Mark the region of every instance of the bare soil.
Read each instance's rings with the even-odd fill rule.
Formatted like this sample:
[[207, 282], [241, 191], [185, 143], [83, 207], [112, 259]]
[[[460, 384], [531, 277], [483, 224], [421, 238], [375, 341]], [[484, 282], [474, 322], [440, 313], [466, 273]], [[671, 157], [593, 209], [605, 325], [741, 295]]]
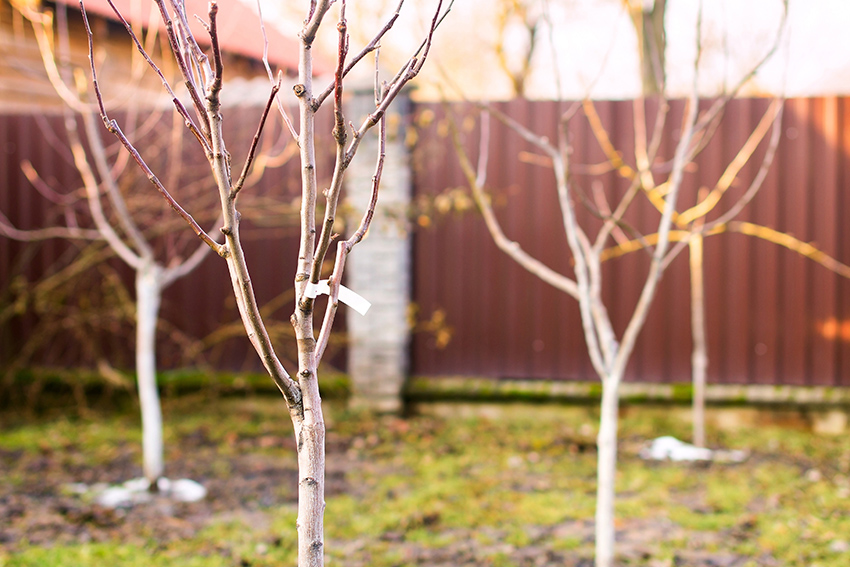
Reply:
[[[167, 477], [196, 479], [208, 489], [208, 496], [200, 502], [180, 503], [154, 493], [149, 502], [116, 509], [105, 508], [67, 490], [70, 483], [118, 483], [141, 476], [138, 447], [128, 441], [113, 448], [108, 461], [91, 467], [86, 449], [71, 444], [58, 450], [45, 447], [38, 452], [0, 449], [0, 555], [13, 553], [24, 545], [51, 546], [89, 542], [115, 541], [164, 546], [176, 540], [192, 538], [213, 520], [235, 518], [259, 529], [268, 529], [270, 509], [296, 504], [297, 473], [294, 460], [262, 452], [271, 446], [294, 450], [294, 441], [286, 436], [235, 433], [223, 439], [212, 440], [202, 427], [180, 438], [180, 453], [169, 453]], [[569, 519], [554, 525], [527, 527], [528, 540], [521, 544], [504, 543], [499, 528], [486, 527], [484, 537], [471, 528], [442, 547], [407, 541], [407, 529], [439, 523], [439, 519], [424, 515], [416, 526], [403, 525], [369, 537], [390, 543], [404, 559], [404, 565], [450, 566], [490, 566], [495, 552], [512, 564], [523, 567], [590, 566], [593, 536], [592, 518]], [[620, 564], [659, 567], [667, 565], [698, 567], [777, 566], [781, 563], [768, 554], [752, 557], [725, 551], [754, 536], [754, 523], [744, 522], [729, 530], [691, 532], [656, 514], [648, 519], [634, 519], [618, 523], [618, 550]], [[349, 481], [349, 472], [370, 465], [368, 452], [358, 451], [361, 439], [329, 431], [327, 447], [329, 467], [326, 486], [327, 497], [348, 494], [358, 497], [363, 489]], [[659, 561], [652, 558], [659, 541], [688, 541], [675, 557]], [[581, 539], [580, 548], [567, 551], [557, 544], [565, 537]], [[368, 565], [368, 561], [354, 553], [346, 567]], [[359, 542], [328, 542], [328, 546], [346, 545], [356, 550]], [[580, 447], [581, 452], [594, 451], [594, 447]], [[252, 563], [242, 560], [235, 563], [245, 567]], [[519, 490], [536, 490], [532, 484]]]

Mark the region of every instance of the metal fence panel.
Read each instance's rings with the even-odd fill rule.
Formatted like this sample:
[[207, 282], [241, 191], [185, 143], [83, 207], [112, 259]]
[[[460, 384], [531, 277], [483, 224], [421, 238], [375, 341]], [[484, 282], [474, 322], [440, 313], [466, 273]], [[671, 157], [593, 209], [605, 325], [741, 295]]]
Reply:
[[[134, 295], [132, 271], [115, 258], [102, 260], [48, 300], [56, 305], [43, 305], [41, 315], [32, 301], [12, 303], [23, 296], [20, 286], [30, 289], [46, 276], [66, 267], [88, 244], [52, 240], [35, 243], [23, 243], [0, 237], [0, 372], [17, 364], [44, 366], [93, 366], [100, 358], [119, 368], [133, 368], [133, 315], [122, 311]], [[164, 290], [157, 346], [160, 368], [175, 368], [200, 365], [229, 370], [262, 370], [258, 359], [244, 334], [232, 296], [230, 279], [224, 262], [210, 254], [195, 272]], [[275, 225], [251, 226], [257, 219], [246, 213], [243, 218], [243, 242], [258, 300], [265, 312], [270, 332], [281, 337], [293, 334], [289, 318], [294, 307], [291, 290], [296, 267], [298, 245], [297, 212], [300, 195], [300, 175], [296, 151], [289, 154], [296, 157], [280, 167], [267, 169], [259, 182], [244, 189], [240, 199]], [[65, 142], [64, 126], [60, 116], [0, 115], [0, 210], [17, 228], [32, 229], [55, 224], [60, 214], [28, 181], [22, 170], [22, 162], [29, 161], [42, 179], [66, 192], [82, 185]], [[224, 123], [235, 174], [239, 172], [262, 109], [241, 107], [228, 109]], [[208, 179], [202, 154], [186, 151], [175, 196], [181, 200], [180, 190], [189, 184]], [[291, 138], [272, 117], [266, 130], [262, 151], [276, 140], [280, 150]], [[138, 175], [133, 195], [163, 202], [143, 176]], [[85, 306], [85, 316], [74, 322], [51, 316], [76, 305]], [[324, 172], [333, 156], [333, 144], [320, 145], [317, 157]], [[321, 141], [330, 140], [331, 116], [319, 114]], [[278, 353], [285, 360], [295, 361], [294, 349]], [[214, 207], [218, 198], [212, 182], [207, 182]], [[191, 232], [178, 226], [176, 234], [191, 240]], [[332, 357], [333, 364], [343, 365], [344, 357], [338, 354]], [[170, 133], [170, 117], [165, 115], [163, 126]], [[88, 216], [82, 204], [79, 218], [84, 222]], [[170, 146], [159, 159], [164, 159], [175, 150]], [[156, 246], [168, 246], [170, 242], [159, 239]], [[283, 350], [291, 341], [277, 341]], [[196, 215], [198, 207], [186, 206]]]
[[[523, 271], [494, 246], [479, 215], [458, 197], [465, 183], [451, 140], [446, 112], [454, 114], [473, 160], [477, 158], [477, 111], [464, 104], [419, 104], [414, 119], [418, 127], [413, 157], [417, 202], [421, 209], [414, 242], [414, 298], [420, 315], [442, 311], [454, 337], [443, 347], [432, 332], [415, 333], [411, 350], [413, 374], [424, 376], [466, 375], [499, 378], [593, 380], [575, 301]], [[705, 239], [709, 380], [713, 383], [832, 385], [850, 386], [850, 281], [789, 250], [751, 236], [729, 233]], [[779, 152], [762, 189], [738, 219], [785, 231], [850, 265], [850, 202], [846, 190], [850, 168], [850, 119], [848, 98], [829, 98], [787, 100]], [[546, 167], [546, 158], [504, 126], [491, 121], [488, 185], [506, 233], [550, 267], [570, 274], [570, 262], [551, 172]], [[690, 380], [690, 304], [687, 250], [675, 260], [663, 279], [627, 373], [627, 380], [647, 382], [681, 382]], [[679, 209], [695, 203], [699, 186], [713, 186], [768, 108], [769, 99], [732, 100], [716, 136], [686, 174]], [[612, 169], [604, 167], [605, 157], [580, 110], [570, 124], [576, 186], [587, 196], [601, 186], [609, 202], [624, 191], [628, 183]], [[618, 334], [622, 332], [635, 305], [648, 265], [646, 254], [635, 253], [604, 264], [604, 297]], [[628, 163], [634, 147], [633, 102], [605, 100], [594, 105], [612, 141]], [[510, 116], [553, 140], [562, 108], [555, 103], [517, 100], [497, 105]], [[660, 215], [643, 199], [625, 219], [642, 234], [652, 233]], [[673, 101], [660, 156], [670, 160], [684, 108], [682, 101]], [[729, 190], [730, 202], [749, 185], [764, 154], [764, 142]], [[582, 222], [594, 223], [586, 209], [579, 206]]]

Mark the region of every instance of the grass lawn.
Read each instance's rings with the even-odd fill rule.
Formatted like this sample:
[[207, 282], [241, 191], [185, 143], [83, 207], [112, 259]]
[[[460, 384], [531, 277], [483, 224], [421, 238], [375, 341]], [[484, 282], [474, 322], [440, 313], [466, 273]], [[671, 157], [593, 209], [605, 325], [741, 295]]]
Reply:
[[[295, 451], [287, 411], [279, 398], [205, 398], [186, 396], [165, 401], [167, 476], [187, 476], [206, 484], [210, 494], [203, 503], [177, 504], [157, 500], [128, 509], [107, 510], [67, 491], [68, 482], [119, 482], [140, 475], [140, 431], [135, 411], [89, 412], [84, 416], [43, 416], [32, 420], [8, 411], [0, 420], [0, 567], [126, 566], [239, 567], [295, 564]], [[326, 564], [345, 566], [471, 565], [506, 566], [586, 565], [591, 557], [595, 490], [595, 409], [585, 407], [518, 405], [491, 406], [450, 419], [434, 413], [403, 419], [352, 413], [332, 405], [328, 409], [328, 487], [326, 518]], [[776, 426], [710, 430], [710, 446], [748, 450], [751, 456], [741, 464], [679, 464], [642, 461], [637, 454], [647, 441], [663, 434], [689, 438], [685, 411], [635, 406], [623, 411], [617, 502], [619, 559], [621, 565], [850, 566], [850, 438], [816, 436], [802, 429]]]

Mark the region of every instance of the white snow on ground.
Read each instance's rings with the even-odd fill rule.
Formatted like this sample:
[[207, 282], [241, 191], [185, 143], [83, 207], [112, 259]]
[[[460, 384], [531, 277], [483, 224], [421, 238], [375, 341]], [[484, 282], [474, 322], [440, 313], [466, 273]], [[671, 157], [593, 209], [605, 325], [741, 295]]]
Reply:
[[157, 483], [158, 492], [154, 493], [149, 490], [150, 484], [148, 480], [143, 478], [129, 480], [121, 485], [107, 485], [103, 483], [94, 484], [90, 486], [82, 483], [76, 483], [68, 486], [69, 491], [82, 495], [91, 495], [96, 503], [104, 507], [113, 508], [123, 507], [150, 501], [155, 494], [180, 502], [193, 502], [201, 500], [206, 497], [207, 491], [204, 486], [195, 481], [188, 479], [171, 480], [166, 478], [160, 478]]
[[655, 439], [646, 447], [641, 450], [639, 456], [645, 460], [697, 461], [741, 462], [747, 458], [748, 454], [744, 451], [737, 450], [729, 451], [702, 448], [679, 440], [671, 436], [664, 436]]

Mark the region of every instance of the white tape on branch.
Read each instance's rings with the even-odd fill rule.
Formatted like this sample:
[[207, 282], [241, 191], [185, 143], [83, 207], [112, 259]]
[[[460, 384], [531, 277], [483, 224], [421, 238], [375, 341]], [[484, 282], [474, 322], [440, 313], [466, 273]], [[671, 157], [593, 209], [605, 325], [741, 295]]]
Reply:
[[[370, 302], [352, 290], [340, 284], [339, 295], [337, 299], [364, 316], [371, 306]], [[314, 298], [322, 294], [330, 295], [329, 280], [322, 280], [315, 284], [309, 282], [305, 288], [305, 297]]]

